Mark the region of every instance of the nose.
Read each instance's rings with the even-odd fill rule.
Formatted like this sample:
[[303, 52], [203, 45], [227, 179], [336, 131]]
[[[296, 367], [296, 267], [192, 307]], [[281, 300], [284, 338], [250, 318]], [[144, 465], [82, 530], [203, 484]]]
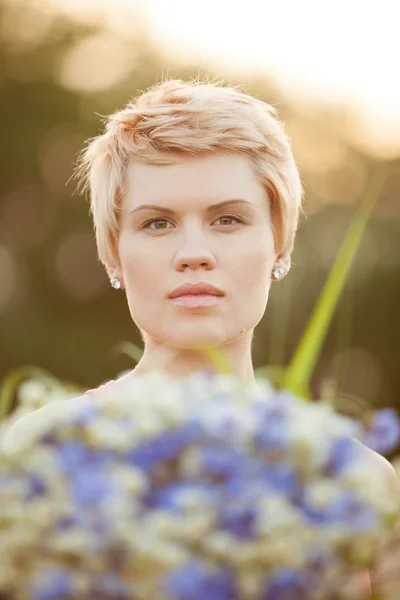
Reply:
[[206, 270], [211, 270], [215, 268], [216, 264], [216, 260], [214, 254], [204, 238], [201, 234], [197, 234], [192, 231], [191, 233], [186, 235], [182, 244], [176, 253], [174, 261], [174, 265], [177, 270], [182, 271], [188, 268], [191, 269], [197, 269], [202, 268]]

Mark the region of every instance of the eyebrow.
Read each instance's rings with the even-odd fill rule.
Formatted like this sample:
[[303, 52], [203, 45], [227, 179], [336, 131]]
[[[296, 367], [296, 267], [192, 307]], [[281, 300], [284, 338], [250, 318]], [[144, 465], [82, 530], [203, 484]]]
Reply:
[[[254, 204], [248, 201], [241, 199], [230, 199], [219, 203], [210, 205], [206, 210], [208, 212], [212, 212], [227, 205], [238, 204], [250, 206], [254, 206]], [[143, 210], [155, 210], [169, 214], [174, 215], [176, 214], [174, 210], [170, 208], [157, 205], [148, 204], [144, 204], [130, 211], [129, 210], [129, 214], [133, 214]]]

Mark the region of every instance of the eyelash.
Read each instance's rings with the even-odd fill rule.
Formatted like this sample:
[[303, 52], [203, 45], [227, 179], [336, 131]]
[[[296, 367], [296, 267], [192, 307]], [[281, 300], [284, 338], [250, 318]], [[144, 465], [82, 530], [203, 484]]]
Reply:
[[[149, 221], [146, 222], [142, 227], [142, 229], [150, 229], [149, 225], [153, 223], [162, 221], [166, 222], [170, 222], [166, 219], [160, 218], [156, 219], [153, 219]], [[233, 219], [240, 223], [244, 224], [244, 220], [232, 215], [224, 215], [220, 217], [216, 220], [223, 219]], [[166, 229], [161, 228], [163, 229], [153, 229], [153, 231], [162, 231], [167, 229], [165, 228]], [[229, 225], [226, 227], [230, 227], [233, 225]]]

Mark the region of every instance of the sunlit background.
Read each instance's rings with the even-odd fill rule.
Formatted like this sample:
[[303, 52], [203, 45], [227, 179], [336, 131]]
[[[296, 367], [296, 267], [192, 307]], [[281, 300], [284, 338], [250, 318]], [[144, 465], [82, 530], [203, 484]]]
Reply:
[[141, 342], [122, 294], [113, 291], [97, 256], [87, 202], [74, 193], [75, 183], [70, 180], [77, 154], [86, 140], [101, 131], [100, 116], [120, 108], [141, 90], [165, 78], [208, 76], [239, 84], [276, 107], [289, 135], [306, 190], [305, 208], [290, 276], [274, 288], [267, 312], [257, 331], [254, 346], [254, 366], [287, 363], [296, 346], [349, 224], [366, 191], [372, 172], [385, 162], [389, 173], [339, 306], [314, 377], [315, 393], [328, 377], [337, 377], [344, 402], [363, 400], [378, 405], [400, 405], [399, 339], [400, 259], [400, 79], [397, 75], [400, 55], [400, 4], [397, 0], [363, 1], [353, 0], [297, 0], [229, 2], [224, 0], [140, 0], [0, 0], [0, 82], [2, 178], [0, 184], [0, 377], [22, 364], [36, 364], [59, 376], [91, 388], [132, 366], [129, 359], [113, 350], [119, 341]]

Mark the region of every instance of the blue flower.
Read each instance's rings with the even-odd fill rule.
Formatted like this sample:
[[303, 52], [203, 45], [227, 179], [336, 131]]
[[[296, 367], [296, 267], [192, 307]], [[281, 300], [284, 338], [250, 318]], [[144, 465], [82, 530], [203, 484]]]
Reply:
[[184, 504], [185, 494], [194, 492], [206, 505], [215, 505], [218, 501], [219, 497], [217, 487], [211, 483], [198, 481], [190, 482], [181, 481], [169, 484], [162, 488], [152, 491], [148, 497], [146, 504], [150, 509], [160, 508], [180, 513], [184, 512]]
[[128, 600], [133, 597], [132, 590], [130, 590], [127, 581], [123, 579], [123, 578], [113, 574], [109, 574], [102, 576], [96, 576], [96, 580], [93, 586], [89, 597], [96, 598], [96, 600]]
[[261, 596], [261, 600], [307, 600], [311, 596], [312, 586], [312, 579], [304, 572], [295, 571], [291, 569], [283, 569], [269, 578], [267, 583]]
[[257, 509], [253, 502], [237, 502], [222, 508], [218, 523], [218, 527], [223, 530], [227, 531], [232, 534], [241, 539], [253, 539], [257, 533], [256, 527]]
[[72, 495], [76, 502], [80, 504], [92, 504], [100, 502], [116, 492], [115, 488], [106, 469], [107, 464], [110, 459], [110, 453], [106, 451], [94, 450], [85, 446], [82, 442], [75, 440], [70, 440], [59, 446], [57, 456], [61, 471], [68, 479]]
[[321, 525], [333, 523], [344, 526], [348, 529], [354, 532], [363, 532], [375, 526], [378, 517], [376, 511], [365, 503], [360, 501], [347, 491], [339, 491], [328, 505], [320, 508], [311, 505], [305, 500], [301, 507], [304, 515], [310, 522]]
[[196, 425], [201, 433], [210, 441], [224, 442], [235, 439], [241, 430], [242, 424], [238, 415], [233, 408], [232, 402], [230, 396], [218, 395], [213, 395], [210, 400], [196, 407], [190, 418], [190, 422]]
[[300, 497], [302, 497], [303, 489], [299, 476], [294, 466], [286, 462], [281, 462], [275, 464], [265, 465], [263, 472], [263, 479], [273, 490], [281, 493], [289, 499], [289, 500], [294, 501]]
[[67, 516], [58, 517], [55, 522], [55, 528], [57, 531], [61, 531], [68, 530], [81, 524], [81, 520], [78, 517], [78, 515], [65, 515]]
[[97, 536], [103, 536], [109, 533], [109, 526], [104, 514], [104, 511], [99, 510], [95, 511], [91, 505], [81, 506], [72, 505], [74, 512], [71, 514], [65, 514], [56, 518], [54, 524], [54, 528], [58, 531], [68, 530], [74, 528], [79, 528], [88, 532], [92, 532]]
[[373, 415], [369, 430], [362, 441], [366, 446], [375, 451], [381, 453], [386, 453], [395, 448], [400, 441], [400, 421], [395, 410], [390, 408], [386, 408], [377, 412]]
[[65, 598], [73, 598], [71, 577], [61, 570], [49, 570], [43, 570], [41, 574], [43, 583], [35, 584], [31, 591], [32, 597], [38, 600], [61, 600]]
[[282, 406], [274, 402], [272, 405], [254, 404], [253, 409], [256, 413], [258, 420], [258, 430], [255, 436], [255, 443], [257, 448], [264, 452], [273, 452], [279, 450], [284, 450], [290, 442], [290, 428], [287, 415], [287, 410], [282, 397]]
[[316, 507], [305, 501], [300, 506], [304, 516], [307, 520], [315, 525], [322, 525], [331, 523], [337, 521], [337, 513], [331, 508], [336, 508], [331, 506], [325, 507]]
[[246, 469], [230, 477], [227, 481], [224, 489], [227, 499], [233, 498], [234, 499], [241, 495], [257, 499], [261, 496], [270, 494], [271, 491], [278, 492], [290, 502], [296, 504], [302, 501], [304, 494], [304, 487], [294, 467], [289, 462], [279, 462], [269, 464], [256, 459], [250, 460], [250, 458], [246, 464]]
[[376, 510], [370, 506], [354, 497], [350, 492], [342, 492], [339, 496], [335, 503], [336, 505], [335, 510], [338, 516], [338, 521], [343, 524], [349, 529], [354, 532], [363, 532], [375, 526], [378, 518]]
[[337, 477], [345, 471], [347, 467], [351, 465], [353, 461], [356, 457], [359, 451], [355, 441], [349, 437], [344, 437], [336, 440], [333, 444], [327, 461], [325, 467], [325, 472], [328, 477]]
[[331, 548], [325, 543], [321, 543], [323, 544], [317, 542], [315, 545], [308, 550], [308, 557], [307, 566], [309, 571], [313, 574], [319, 578], [323, 577], [327, 569], [335, 563], [335, 557], [333, 552], [333, 548]]
[[168, 596], [176, 600], [237, 600], [238, 594], [233, 573], [228, 568], [223, 568], [215, 572], [209, 572], [201, 562], [197, 561], [193, 561], [167, 575], [165, 579], [165, 590]]
[[28, 501], [36, 497], [40, 497], [45, 495], [47, 491], [47, 486], [41, 477], [37, 475], [32, 475], [29, 480], [29, 491], [27, 497]]
[[40, 443], [51, 446], [57, 446], [59, 443], [56, 436], [54, 432], [50, 433], [49, 432], [40, 437]]
[[249, 468], [240, 473], [229, 478], [223, 488], [223, 496], [221, 503], [219, 526], [223, 529], [228, 530], [239, 538], [252, 538], [257, 534], [256, 523], [258, 511], [258, 505], [261, 498], [269, 495], [271, 491], [277, 492], [292, 503], [300, 503], [304, 495], [304, 489], [294, 468], [288, 463], [267, 464], [254, 461], [248, 461]]
[[90, 470], [104, 467], [109, 458], [109, 453], [103, 450], [94, 450], [87, 447], [81, 442], [77, 440], [70, 440], [59, 445], [57, 457], [62, 472], [68, 476], [72, 476], [79, 470], [83, 468]]
[[153, 439], [142, 443], [127, 454], [126, 459], [128, 463], [140, 468], [146, 472], [150, 472], [160, 463], [175, 458], [197, 438], [199, 431], [198, 426], [193, 423], [189, 423], [173, 431], [168, 431]]
[[224, 485], [223, 490], [223, 501], [225, 504], [241, 496], [256, 499], [265, 494], [269, 493], [270, 489], [264, 480], [256, 473], [254, 477], [252, 473], [245, 473], [237, 476], [234, 476], [228, 479]]
[[89, 468], [79, 469], [70, 479], [71, 492], [74, 499], [77, 503], [84, 505], [94, 505], [108, 499], [119, 491], [117, 487], [112, 481], [109, 474], [105, 471]]
[[231, 476], [244, 470], [249, 459], [243, 452], [231, 446], [214, 445], [204, 447], [200, 452], [200, 458], [204, 471], [209, 475], [224, 477]]

